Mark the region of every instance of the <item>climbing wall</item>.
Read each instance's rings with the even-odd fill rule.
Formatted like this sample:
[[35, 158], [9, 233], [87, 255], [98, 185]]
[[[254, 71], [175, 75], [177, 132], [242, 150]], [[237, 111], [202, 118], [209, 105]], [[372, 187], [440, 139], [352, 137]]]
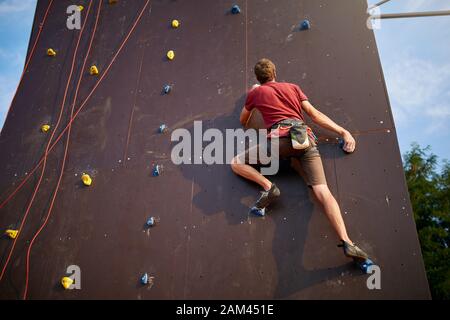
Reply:
[[[68, 30], [66, 26], [68, 0], [39, 0], [28, 55], [29, 63], [1, 133], [0, 228], [20, 231], [16, 238], [3, 237], [0, 242], [1, 266], [0, 297], [4, 299], [94, 299], [98, 298], [155, 299], [268, 299], [410, 299], [429, 298], [428, 286], [403, 172], [396, 134], [373, 32], [366, 27], [366, 0], [238, 0], [234, 1], [118, 0], [116, 4], [97, 0], [81, 0], [83, 30]], [[246, 91], [255, 81], [252, 71], [253, 64], [261, 57], [268, 57], [276, 63], [279, 80], [298, 83], [318, 108], [355, 134], [358, 149], [351, 155], [344, 154], [331, 133], [314, 127], [321, 139], [320, 147], [329, 186], [339, 202], [352, 239], [368, 252], [381, 270], [381, 290], [369, 290], [366, 285], [367, 276], [353, 265], [336, 246], [338, 240], [318, 205], [299, 176], [286, 166], [274, 180], [281, 189], [281, 198], [265, 218], [249, 216], [248, 209], [258, 195], [258, 187], [233, 175], [228, 165], [173, 165], [170, 158], [171, 149], [170, 132], [179, 127], [193, 132], [193, 120], [203, 120], [203, 128], [236, 128]], [[65, 290], [60, 283], [70, 265], [78, 265], [81, 271], [81, 289]], [[92, 179], [92, 185], [85, 186], [80, 178], [84, 172]], [[305, 19], [309, 20], [312, 28], [301, 31], [298, 26]], [[169, 127], [169, 132], [159, 134], [158, 129], [163, 123]], [[153, 176], [155, 165], [163, 166], [162, 174]], [[89, 70], [95, 64], [100, 74], [91, 76]], [[140, 279], [146, 272], [150, 283], [143, 285]], [[147, 228], [146, 220], [155, 217], [155, 225]], [[231, 14], [233, 4], [239, 5], [240, 13]], [[162, 92], [165, 84], [172, 86], [169, 95]], [[47, 56], [47, 48], [55, 49], [56, 56]], [[179, 28], [170, 26], [173, 19], [179, 19]], [[44, 134], [40, 127], [49, 124], [51, 129]], [[175, 56], [171, 61], [166, 54], [173, 49]]]

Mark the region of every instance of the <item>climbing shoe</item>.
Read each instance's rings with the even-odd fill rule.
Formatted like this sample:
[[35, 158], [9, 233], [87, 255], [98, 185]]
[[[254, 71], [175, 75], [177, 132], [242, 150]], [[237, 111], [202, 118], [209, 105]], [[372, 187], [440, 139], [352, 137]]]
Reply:
[[261, 209], [265, 208], [268, 206], [275, 200], [280, 196], [280, 191], [277, 186], [273, 183], [271, 187], [268, 191], [263, 191], [260, 197], [256, 202], [254, 206], [255, 207]]
[[342, 244], [338, 245], [338, 247], [343, 247], [344, 253], [347, 257], [352, 258], [359, 261], [364, 261], [368, 259], [368, 254], [366, 253], [355, 244], [351, 244], [345, 241], [342, 241]]

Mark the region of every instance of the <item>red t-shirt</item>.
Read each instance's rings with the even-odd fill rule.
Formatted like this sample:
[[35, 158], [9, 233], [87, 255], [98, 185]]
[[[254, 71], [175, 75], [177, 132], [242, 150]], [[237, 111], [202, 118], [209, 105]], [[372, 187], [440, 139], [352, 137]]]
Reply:
[[291, 83], [275, 82], [268, 82], [248, 92], [245, 105], [245, 108], [250, 111], [255, 108], [260, 111], [264, 120], [266, 127], [269, 128], [274, 124], [284, 119], [293, 118], [304, 121], [302, 110], [301, 102], [308, 99], [299, 86]]

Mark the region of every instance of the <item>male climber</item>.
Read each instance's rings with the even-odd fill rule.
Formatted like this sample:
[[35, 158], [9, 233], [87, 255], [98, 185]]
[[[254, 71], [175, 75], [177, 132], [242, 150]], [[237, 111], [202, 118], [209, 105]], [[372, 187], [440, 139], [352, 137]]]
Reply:
[[[316, 140], [310, 128], [304, 124], [303, 110], [305, 111], [315, 123], [324, 128], [332, 131], [340, 135], [344, 141], [343, 150], [351, 154], [355, 149], [355, 140], [350, 132], [338, 125], [325, 115], [316, 109], [309, 101], [298, 85], [288, 83], [276, 82], [276, 68], [273, 62], [268, 59], [261, 59], [255, 64], [254, 71], [257, 79], [261, 85], [255, 85], [248, 93], [245, 104], [240, 115], [240, 123], [245, 126], [251, 115], [253, 109], [259, 110], [263, 118], [266, 127], [270, 132], [281, 129], [286, 128], [291, 132], [292, 128], [296, 128], [300, 138], [302, 134], [301, 128], [308, 128], [303, 132], [304, 140], [300, 143], [306, 143], [306, 148], [294, 148], [295, 140], [291, 141], [292, 135], [288, 134], [284, 138], [278, 130], [279, 142], [279, 158], [290, 158], [293, 165], [297, 163], [307, 184], [312, 190], [315, 196], [322, 205], [326, 215], [340, 239], [346, 256], [359, 260], [364, 260], [369, 257], [364, 251], [357, 247], [349, 237], [337, 202], [328, 188], [320, 155], [317, 146]], [[256, 159], [250, 159], [256, 155], [248, 149], [231, 160], [231, 168], [236, 174], [253, 181], [260, 185], [264, 190], [261, 196], [254, 205], [254, 209], [263, 210], [280, 196], [280, 190], [249, 163], [253, 164], [260, 161]]]

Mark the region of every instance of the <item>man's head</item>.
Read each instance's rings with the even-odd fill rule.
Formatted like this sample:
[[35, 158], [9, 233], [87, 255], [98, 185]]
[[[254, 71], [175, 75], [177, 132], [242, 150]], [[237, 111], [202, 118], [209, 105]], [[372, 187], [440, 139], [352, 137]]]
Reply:
[[254, 69], [255, 74], [258, 81], [262, 84], [276, 79], [276, 68], [274, 63], [268, 59], [264, 58], [258, 61], [255, 66]]

